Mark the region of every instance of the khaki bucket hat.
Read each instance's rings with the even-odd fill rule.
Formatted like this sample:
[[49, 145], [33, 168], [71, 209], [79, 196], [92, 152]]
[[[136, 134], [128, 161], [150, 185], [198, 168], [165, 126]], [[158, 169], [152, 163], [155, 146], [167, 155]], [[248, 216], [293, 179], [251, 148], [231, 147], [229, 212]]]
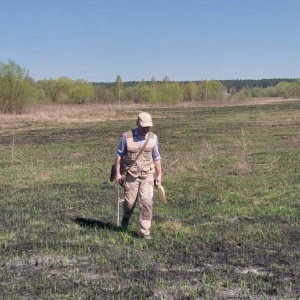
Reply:
[[140, 125], [143, 127], [151, 127], [153, 126], [152, 119], [151, 115], [149, 113], [145, 112], [141, 112], [138, 116], [138, 120]]

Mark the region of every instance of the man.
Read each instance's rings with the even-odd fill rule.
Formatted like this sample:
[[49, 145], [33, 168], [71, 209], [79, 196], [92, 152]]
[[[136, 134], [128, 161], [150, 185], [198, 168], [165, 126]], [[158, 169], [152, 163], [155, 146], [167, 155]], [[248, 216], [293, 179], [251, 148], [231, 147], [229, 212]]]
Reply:
[[123, 216], [121, 225], [123, 229], [127, 229], [134, 209], [138, 201], [140, 208], [139, 223], [140, 231], [144, 239], [151, 239], [150, 232], [153, 208], [154, 176], [156, 172], [156, 185], [161, 185], [162, 178], [161, 157], [158, 148], [158, 138], [154, 133], [149, 131], [153, 124], [151, 114], [142, 111], [138, 116], [135, 129], [125, 132], [122, 136], [116, 155], [116, 170], [115, 181], [118, 183], [124, 183], [124, 189], [125, 195], [123, 205]]

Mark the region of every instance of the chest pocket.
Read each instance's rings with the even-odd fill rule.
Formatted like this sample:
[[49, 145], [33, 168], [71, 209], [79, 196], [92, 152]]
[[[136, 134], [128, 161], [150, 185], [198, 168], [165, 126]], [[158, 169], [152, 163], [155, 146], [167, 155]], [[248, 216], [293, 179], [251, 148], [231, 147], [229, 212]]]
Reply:
[[152, 161], [152, 151], [144, 151], [143, 153], [142, 160], [143, 158], [143, 162], [147, 162]]
[[132, 161], [134, 161], [136, 158], [138, 154], [138, 152], [136, 151], [132, 152], [134, 151], [130, 151], [130, 153], [128, 150], [127, 155], [128, 159]]

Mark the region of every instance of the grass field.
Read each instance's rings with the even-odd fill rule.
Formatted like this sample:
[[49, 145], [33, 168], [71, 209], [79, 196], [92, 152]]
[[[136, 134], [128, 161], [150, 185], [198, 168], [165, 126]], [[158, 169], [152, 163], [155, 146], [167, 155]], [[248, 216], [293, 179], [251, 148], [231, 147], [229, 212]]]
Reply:
[[[29, 116], [1, 117], [0, 156], [0, 299], [226, 299], [300, 299], [300, 121], [300, 100], [256, 105], [185, 107], [146, 107], [136, 106], [100, 108], [92, 107], [84, 112], [71, 107], [45, 114], [40, 108]], [[155, 202], [151, 241], [145, 241], [137, 236], [138, 230], [137, 222], [139, 209], [135, 211], [129, 232], [122, 232], [116, 226], [118, 185], [109, 182], [110, 168], [122, 132], [134, 127], [136, 115], [141, 110], [146, 110], [154, 116], [154, 132], [158, 135], [164, 173], [163, 182], [169, 203], [164, 205], [155, 194]]]

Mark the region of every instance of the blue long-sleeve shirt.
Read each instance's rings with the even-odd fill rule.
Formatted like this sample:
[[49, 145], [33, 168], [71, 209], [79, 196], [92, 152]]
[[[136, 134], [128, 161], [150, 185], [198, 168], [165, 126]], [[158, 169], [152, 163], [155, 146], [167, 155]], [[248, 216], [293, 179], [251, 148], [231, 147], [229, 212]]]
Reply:
[[[125, 133], [124, 132], [120, 141], [118, 148], [116, 152], [116, 155], [122, 158], [125, 154], [127, 150], [126, 139]], [[162, 159], [161, 158], [160, 153], [158, 149], [158, 139], [155, 133], [154, 135], [154, 147], [152, 152], [152, 156], [154, 161]], [[138, 131], [138, 127], [133, 130], [133, 135], [138, 142], [140, 143], [140, 147], [142, 147], [146, 140], [149, 133], [145, 136], [140, 136]]]

